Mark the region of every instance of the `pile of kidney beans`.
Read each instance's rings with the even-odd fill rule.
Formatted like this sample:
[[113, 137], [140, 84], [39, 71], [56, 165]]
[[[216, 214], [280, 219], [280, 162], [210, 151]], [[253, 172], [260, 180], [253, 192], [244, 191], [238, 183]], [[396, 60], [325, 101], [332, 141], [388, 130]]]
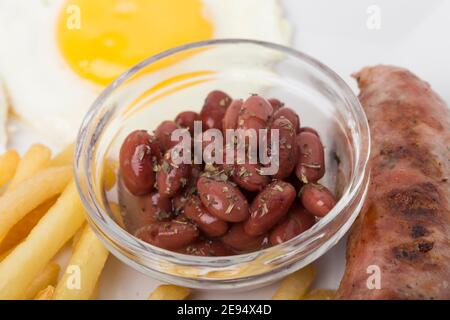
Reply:
[[[317, 182], [325, 173], [324, 151], [319, 135], [314, 129], [301, 126], [298, 114], [275, 98], [267, 100], [257, 95], [252, 95], [246, 100], [233, 100], [225, 92], [213, 91], [206, 98], [200, 114], [192, 111], [181, 112], [173, 121], [163, 121], [151, 135], [146, 130], [137, 130], [127, 136], [120, 150], [120, 165], [119, 196], [126, 229], [135, 236], [153, 245], [180, 253], [203, 256], [224, 256], [257, 250], [282, 243], [300, 234], [314, 225], [316, 219], [325, 216], [335, 205], [335, 198], [328, 189]], [[280, 163], [278, 172], [274, 176], [260, 175], [261, 164], [178, 164], [172, 162], [170, 150], [179, 142], [171, 142], [171, 132], [178, 128], [186, 128], [194, 135], [194, 121], [202, 121], [203, 130], [214, 128], [221, 130], [230, 129], [279, 129], [280, 147]]]

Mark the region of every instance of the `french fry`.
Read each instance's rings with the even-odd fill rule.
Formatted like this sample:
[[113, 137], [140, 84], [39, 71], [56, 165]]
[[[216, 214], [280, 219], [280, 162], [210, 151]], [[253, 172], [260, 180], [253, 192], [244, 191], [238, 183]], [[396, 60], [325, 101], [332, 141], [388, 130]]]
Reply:
[[16, 150], [10, 150], [3, 153], [5, 154], [0, 155], [0, 188], [1, 188], [12, 179], [15, 174], [18, 165], [20, 160], [20, 157]]
[[185, 300], [190, 295], [191, 291], [189, 288], [182, 287], [174, 285], [160, 285], [152, 292], [148, 298], [148, 300]]
[[73, 160], [74, 144], [72, 143], [65, 148], [51, 160], [50, 165], [51, 167], [60, 166], [72, 165]]
[[97, 283], [90, 297], [89, 296], [89, 300], [97, 300], [98, 298], [100, 289], [99, 288], [99, 283]]
[[280, 286], [272, 298], [274, 300], [298, 300], [303, 298], [309, 289], [315, 277], [315, 270], [312, 265], [309, 265], [304, 268], [297, 271], [288, 276], [282, 281]]
[[88, 225], [86, 225], [69, 262], [65, 273], [57, 285], [53, 298], [56, 300], [88, 300], [93, 294], [97, 283], [108, 256], [108, 251], [100, 241]]
[[14, 248], [10, 249], [0, 254], [0, 262], [4, 260], [13, 250], [13, 249]]
[[106, 159], [104, 162], [103, 176], [104, 186], [106, 190], [110, 190], [115, 185], [116, 181], [116, 171], [119, 165], [117, 162], [111, 159]]
[[335, 297], [336, 293], [334, 290], [324, 289], [312, 289], [304, 298], [304, 300], [333, 300]]
[[37, 172], [45, 168], [49, 165], [51, 156], [51, 150], [47, 147], [40, 144], [34, 144], [28, 150], [20, 161], [17, 167], [16, 172], [14, 176], [9, 184], [7, 188], [7, 193], [14, 189], [19, 184], [33, 175]]
[[84, 223], [77, 231], [73, 237], [72, 240], [71, 246], [72, 250], [76, 250], [75, 249], [83, 233], [84, 229]]
[[24, 298], [24, 293], [33, 280], [59, 250], [75, 233], [85, 220], [83, 208], [75, 185], [72, 181], [66, 188], [55, 204], [39, 222], [33, 229], [26, 239], [13, 250], [0, 264], [0, 299], [19, 299]]
[[4, 253], [17, 245], [24, 240], [34, 227], [45, 214], [53, 205], [56, 201], [56, 198], [53, 198], [46, 201], [33, 210], [29, 213], [10, 229], [3, 240], [0, 244], [0, 254]]
[[0, 241], [4, 238], [10, 229], [17, 223], [28, 213], [36, 208], [42, 203], [60, 193], [70, 180], [72, 171], [70, 166], [45, 169], [32, 177], [24, 181], [16, 188], [10, 192], [4, 195], [0, 199]]
[[55, 288], [54, 287], [50, 285], [38, 293], [34, 299], [35, 300], [52, 300]]
[[56, 263], [50, 262], [44, 269], [32, 282], [27, 289], [23, 299], [32, 299], [40, 292], [49, 286], [54, 286], [56, 283], [60, 269], [60, 266]]
[[125, 228], [125, 225], [119, 204], [114, 202], [110, 202], [109, 205], [112, 213], [112, 217], [114, 220], [120, 227]]

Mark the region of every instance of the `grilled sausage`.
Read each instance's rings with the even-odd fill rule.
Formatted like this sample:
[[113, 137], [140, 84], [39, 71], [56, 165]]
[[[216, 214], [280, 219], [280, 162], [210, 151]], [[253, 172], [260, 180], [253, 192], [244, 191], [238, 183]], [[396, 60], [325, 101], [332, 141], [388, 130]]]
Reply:
[[[371, 152], [371, 182], [365, 206], [351, 231], [347, 249], [347, 267], [337, 295], [339, 299], [450, 299], [450, 181], [450, 111], [436, 93], [431, 90], [430, 86], [407, 70], [390, 66], [377, 66], [364, 69], [355, 75], [361, 91], [359, 98], [365, 109], [370, 123], [373, 140]], [[379, 290], [375, 281], [371, 283], [369, 277], [379, 271]]]

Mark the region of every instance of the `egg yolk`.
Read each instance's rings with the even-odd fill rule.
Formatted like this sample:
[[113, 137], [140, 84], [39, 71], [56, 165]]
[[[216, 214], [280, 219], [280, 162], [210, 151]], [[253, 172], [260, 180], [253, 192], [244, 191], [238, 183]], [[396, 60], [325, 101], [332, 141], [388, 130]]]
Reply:
[[212, 38], [213, 30], [211, 23], [204, 17], [202, 4], [200, 0], [70, 0], [63, 7], [58, 20], [57, 31], [57, 39], [62, 55], [71, 67], [82, 77], [102, 85], [106, 85], [123, 72], [135, 64], [152, 55], [173, 47], [195, 41], [203, 40]]

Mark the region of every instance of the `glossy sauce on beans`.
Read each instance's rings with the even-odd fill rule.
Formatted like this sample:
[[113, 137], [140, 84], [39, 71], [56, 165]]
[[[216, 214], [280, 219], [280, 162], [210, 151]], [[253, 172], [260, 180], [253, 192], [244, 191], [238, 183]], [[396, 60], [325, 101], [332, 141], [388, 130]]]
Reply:
[[162, 197], [158, 192], [153, 191], [149, 194], [142, 196], [135, 196], [130, 193], [124, 185], [122, 181], [119, 181], [119, 200], [121, 204], [122, 210], [127, 212], [128, 214], [124, 215], [124, 222], [126, 227], [131, 233], [142, 227], [157, 221], [168, 221], [172, 216], [172, 208], [170, 199], [166, 197]]
[[211, 239], [209, 240], [200, 240], [193, 243], [179, 250], [179, 252], [190, 255], [210, 257], [219, 256], [227, 256], [234, 255], [234, 252], [224, 244], [218, 240]]
[[[300, 116], [292, 109], [276, 98], [267, 99], [255, 94], [239, 99], [219, 90], [209, 92], [204, 102], [200, 102], [201, 112], [185, 111], [179, 113], [175, 119], [163, 121], [155, 128], [154, 137], [144, 130], [133, 131], [124, 141], [120, 151], [120, 169], [117, 184], [118, 195], [124, 228], [133, 235], [152, 245], [179, 253], [204, 257], [226, 256], [259, 250], [286, 242], [311, 228], [317, 220], [329, 213], [337, 201], [328, 189], [316, 182], [325, 175], [324, 149], [318, 131], [309, 127], [301, 127]], [[194, 145], [184, 151], [187, 155], [179, 154], [183, 145], [178, 145], [179, 141], [171, 141], [175, 129], [183, 129], [184, 138], [194, 139]], [[274, 159], [254, 159], [253, 155], [279, 156], [278, 171], [273, 173]], [[275, 129], [279, 132], [279, 150], [272, 148], [271, 141]], [[255, 130], [256, 145], [249, 145], [250, 140], [248, 128]], [[203, 159], [198, 163], [193, 164], [195, 150], [202, 151]], [[226, 129], [237, 129], [230, 141], [226, 140]], [[194, 133], [194, 123], [200, 119], [203, 131]], [[239, 152], [246, 159], [239, 159], [236, 147], [242, 147], [243, 141], [245, 149]], [[212, 158], [203, 157], [217, 147]], [[223, 139], [215, 140], [216, 133], [223, 134]], [[178, 156], [191, 161], [180, 163]], [[222, 163], [214, 163], [219, 158]]]

